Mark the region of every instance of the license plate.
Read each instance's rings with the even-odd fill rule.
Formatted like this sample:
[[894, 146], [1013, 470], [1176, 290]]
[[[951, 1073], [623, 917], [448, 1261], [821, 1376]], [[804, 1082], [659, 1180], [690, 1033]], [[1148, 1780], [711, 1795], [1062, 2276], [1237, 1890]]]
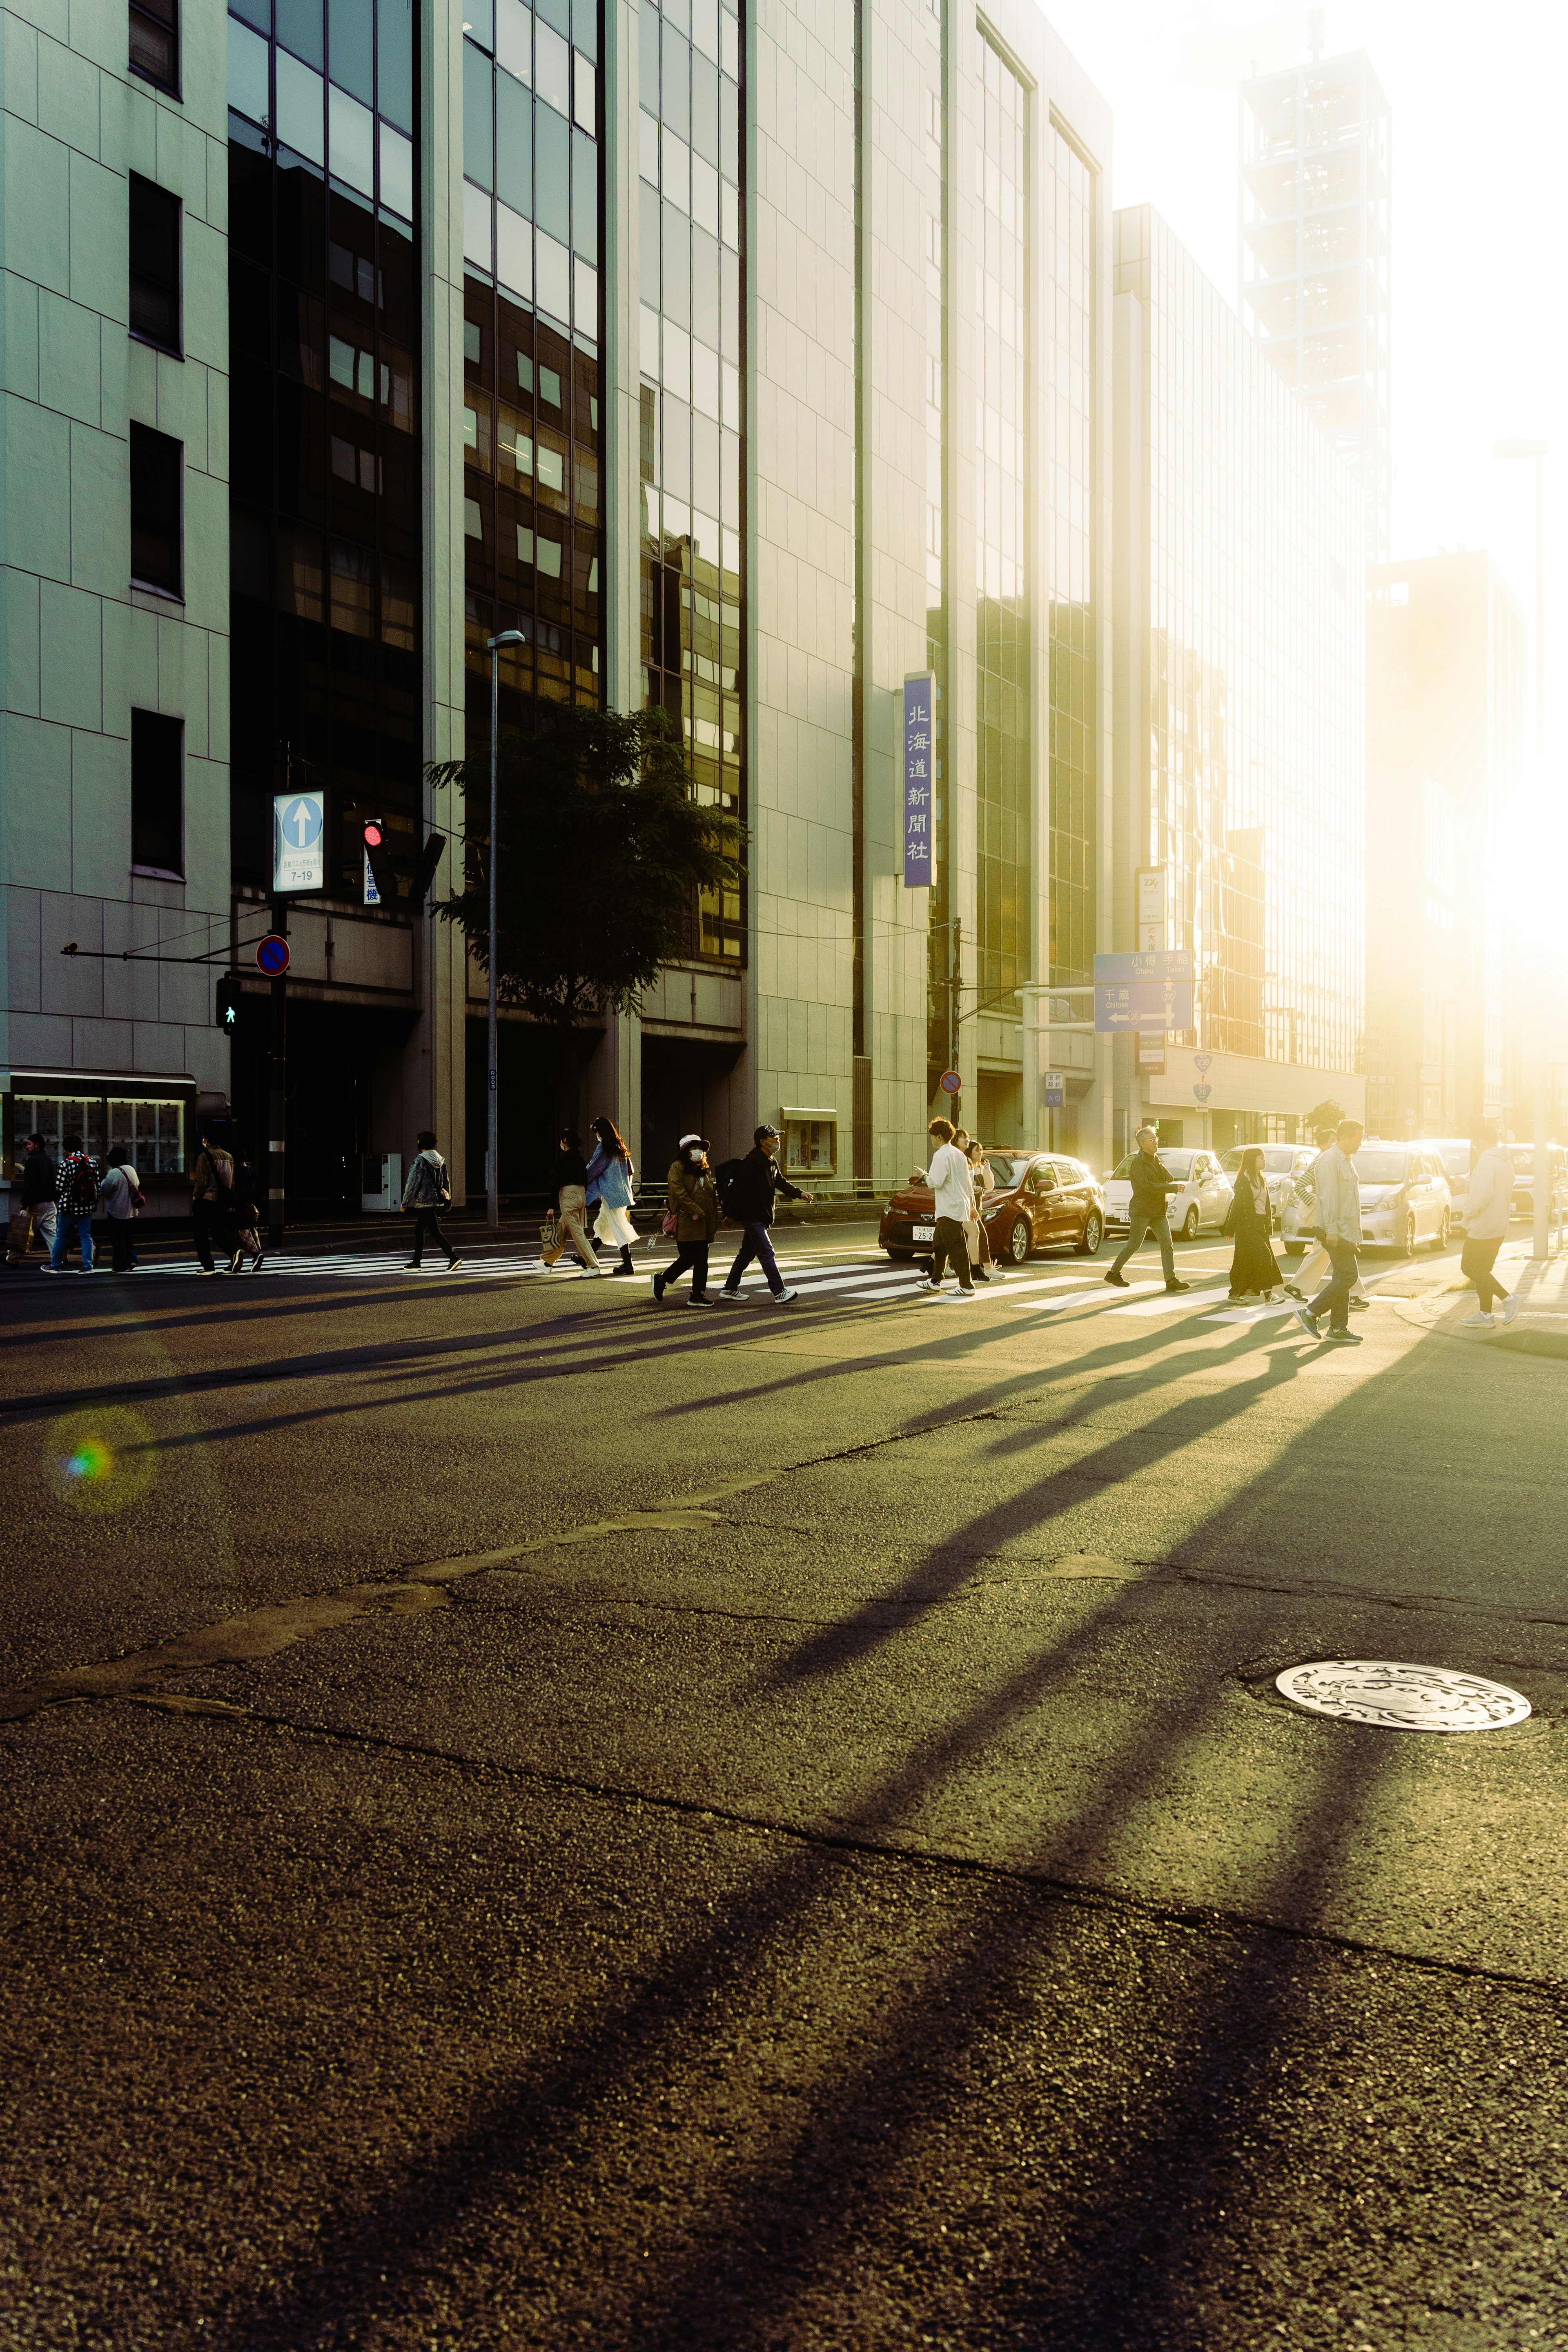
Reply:
[[934, 1241], [934, 1224], [915, 1224], [912, 1229], [912, 1239], [916, 1241]]

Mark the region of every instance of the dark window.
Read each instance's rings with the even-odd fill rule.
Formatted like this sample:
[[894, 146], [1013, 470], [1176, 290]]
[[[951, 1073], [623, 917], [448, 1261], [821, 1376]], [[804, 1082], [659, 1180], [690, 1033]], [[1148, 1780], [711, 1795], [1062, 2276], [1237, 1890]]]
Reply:
[[181, 202], [175, 195], [133, 173], [130, 176], [130, 327], [132, 334], [178, 355], [181, 352], [181, 301], [180, 295]]
[[129, 0], [129, 69], [174, 95], [178, 95], [178, 34], [177, 0]]
[[183, 720], [140, 709], [132, 710], [132, 863], [134, 867], [183, 877]]
[[134, 582], [179, 596], [182, 593], [182, 491], [183, 444], [149, 428], [132, 423], [130, 427], [132, 575]]

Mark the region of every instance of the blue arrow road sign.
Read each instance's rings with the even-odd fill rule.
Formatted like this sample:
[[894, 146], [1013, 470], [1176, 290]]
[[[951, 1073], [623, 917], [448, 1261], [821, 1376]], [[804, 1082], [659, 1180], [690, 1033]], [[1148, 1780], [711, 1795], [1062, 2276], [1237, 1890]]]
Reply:
[[1190, 983], [1096, 984], [1095, 992], [1095, 1026], [1098, 1033], [1139, 1030], [1181, 1031], [1194, 1026], [1193, 991]]

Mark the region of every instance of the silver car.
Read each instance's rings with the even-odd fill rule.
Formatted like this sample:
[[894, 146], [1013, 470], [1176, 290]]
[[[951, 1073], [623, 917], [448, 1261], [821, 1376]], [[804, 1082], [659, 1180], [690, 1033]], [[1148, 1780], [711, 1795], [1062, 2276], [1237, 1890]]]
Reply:
[[1429, 1241], [1439, 1250], [1447, 1246], [1452, 1224], [1451, 1193], [1441, 1159], [1434, 1148], [1426, 1144], [1373, 1140], [1364, 1142], [1352, 1160], [1361, 1192], [1363, 1244], [1389, 1247], [1409, 1256], [1422, 1242]]

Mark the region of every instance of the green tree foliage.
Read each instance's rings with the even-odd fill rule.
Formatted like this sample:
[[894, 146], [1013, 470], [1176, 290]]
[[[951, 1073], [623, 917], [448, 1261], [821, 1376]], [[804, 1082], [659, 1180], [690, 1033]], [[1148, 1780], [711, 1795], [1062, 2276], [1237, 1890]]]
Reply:
[[[498, 761], [498, 999], [552, 1026], [563, 1042], [573, 1028], [613, 1012], [635, 1011], [663, 964], [689, 950], [689, 928], [696, 893], [739, 880], [740, 827], [723, 810], [699, 803], [680, 739], [662, 709], [625, 714], [548, 702], [529, 704], [521, 733], [503, 735]], [[461, 787], [465, 805], [463, 889], [440, 904], [440, 915], [461, 927], [473, 956], [489, 971], [489, 779], [488, 751], [479, 759], [432, 766], [431, 780]]]
[[1314, 1138], [1324, 1131], [1332, 1131], [1347, 1115], [1339, 1102], [1331, 1097], [1321, 1101], [1306, 1115], [1305, 1126], [1309, 1136]]

